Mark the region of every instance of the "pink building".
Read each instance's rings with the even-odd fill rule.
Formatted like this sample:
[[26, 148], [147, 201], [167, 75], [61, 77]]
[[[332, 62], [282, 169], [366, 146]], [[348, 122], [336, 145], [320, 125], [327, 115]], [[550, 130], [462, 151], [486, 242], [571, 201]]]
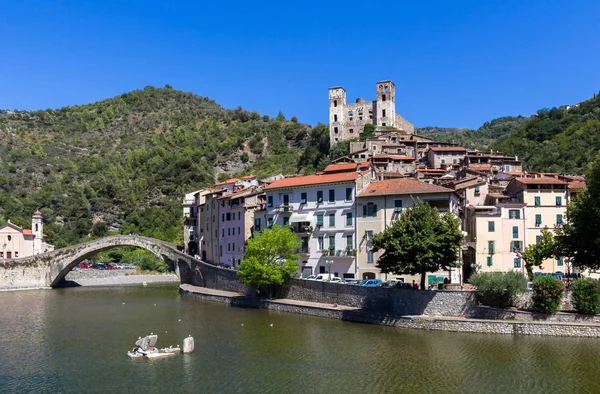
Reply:
[[0, 227], [0, 260], [27, 257], [42, 253], [48, 252], [54, 250], [54, 246], [50, 245], [46, 243], [46, 236], [43, 232], [43, 222], [41, 213], [37, 210], [32, 217], [32, 229], [23, 229], [9, 222]]

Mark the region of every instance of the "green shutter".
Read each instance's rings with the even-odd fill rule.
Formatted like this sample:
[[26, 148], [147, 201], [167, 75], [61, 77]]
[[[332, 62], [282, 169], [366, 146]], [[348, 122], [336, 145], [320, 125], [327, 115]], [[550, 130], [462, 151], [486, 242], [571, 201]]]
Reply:
[[351, 201], [352, 199], [352, 188], [346, 188], [346, 201]]
[[493, 257], [492, 256], [488, 256], [487, 259], [487, 265], [490, 266], [492, 265], [492, 261]]
[[367, 215], [367, 204], [364, 204], [363, 207], [363, 217], [366, 217]]
[[535, 198], [534, 196], [535, 206], [540, 206], [541, 204], [541, 198], [539, 196], [536, 196]]
[[322, 226], [323, 224], [323, 215], [317, 215], [317, 225], [318, 225]]
[[373, 207], [373, 217], [377, 217], [377, 205], [374, 204]]

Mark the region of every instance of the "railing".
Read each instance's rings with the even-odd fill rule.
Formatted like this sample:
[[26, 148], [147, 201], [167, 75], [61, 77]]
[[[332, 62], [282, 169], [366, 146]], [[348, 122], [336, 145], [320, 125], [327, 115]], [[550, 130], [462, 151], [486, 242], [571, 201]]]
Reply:
[[313, 231], [313, 227], [309, 225], [299, 225], [295, 226], [291, 225], [290, 227], [292, 231], [293, 232], [298, 234], [305, 233], [312, 233]]
[[356, 254], [356, 250], [354, 249], [339, 250], [331, 249], [324, 249], [320, 252], [324, 255], [322, 256], [335, 257], [354, 257]]
[[302, 248], [298, 248], [294, 251], [297, 253], [304, 254], [310, 254], [310, 248], [308, 247], [300, 247]]
[[193, 213], [188, 212], [184, 212], [184, 217], [187, 218], [197, 218], [197, 214], [195, 212]]
[[289, 213], [293, 212], [293, 206], [289, 205], [281, 205], [277, 206], [274, 206], [273, 209], [274, 211], [279, 212], [285, 213]]

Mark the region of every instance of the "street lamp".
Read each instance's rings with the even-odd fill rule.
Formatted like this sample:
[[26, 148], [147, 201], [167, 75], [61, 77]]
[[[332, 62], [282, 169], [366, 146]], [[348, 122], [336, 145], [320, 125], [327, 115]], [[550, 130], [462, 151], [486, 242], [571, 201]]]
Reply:
[[328, 268], [329, 280], [331, 280], [331, 266], [333, 265], [334, 261], [332, 260], [325, 260], [325, 263]]

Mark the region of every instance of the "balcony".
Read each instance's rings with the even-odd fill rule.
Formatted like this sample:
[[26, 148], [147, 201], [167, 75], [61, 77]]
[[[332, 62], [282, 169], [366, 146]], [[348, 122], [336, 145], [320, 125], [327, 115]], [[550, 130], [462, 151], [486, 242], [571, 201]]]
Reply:
[[313, 227], [308, 224], [301, 223], [297, 223], [297, 224], [290, 225], [290, 228], [294, 233], [299, 234], [311, 234], [313, 231]]
[[193, 219], [197, 218], [197, 213], [195, 212], [191, 212], [188, 211], [184, 212], [184, 216], [186, 219], [195, 218]]
[[356, 250], [354, 249], [337, 250], [333, 249], [323, 249], [321, 252], [324, 257], [333, 258], [353, 258], [356, 254]]
[[301, 247], [296, 249], [295, 252], [295, 253], [302, 254], [310, 254], [310, 248], [307, 246], [303, 246]]
[[285, 214], [291, 214], [293, 211], [293, 206], [289, 205], [281, 205], [277, 206], [274, 206], [272, 209], [273, 213], [274, 212]]

